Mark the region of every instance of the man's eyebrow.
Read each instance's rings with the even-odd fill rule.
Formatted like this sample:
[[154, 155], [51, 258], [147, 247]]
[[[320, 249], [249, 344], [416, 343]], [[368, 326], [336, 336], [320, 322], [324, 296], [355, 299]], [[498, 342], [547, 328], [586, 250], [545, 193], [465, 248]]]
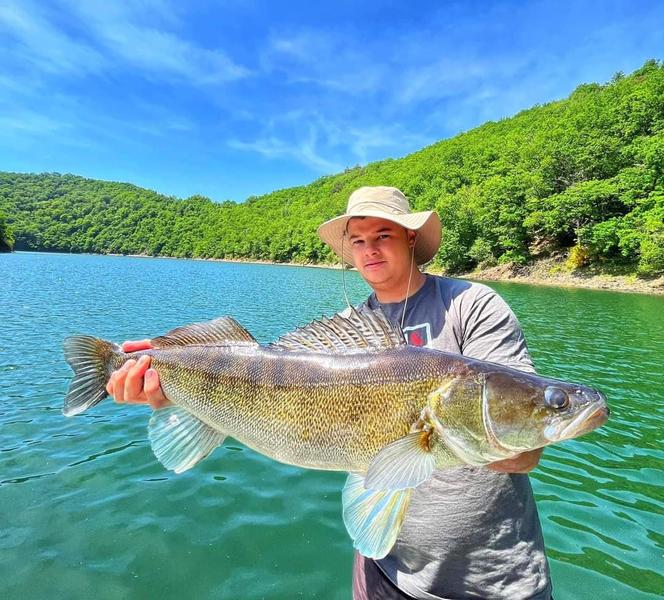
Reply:
[[[376, 235], [384, 233], [390, 233], [394, 232], [394, 228], [393, 228], [389, 226], [385, 226], [376, 231], [372, 231], [364, 235], [369, 235], [373, 234]], [[361, 237], [360, 234], [350, 234], [348, 238], [352, 240], [354, 238]]]

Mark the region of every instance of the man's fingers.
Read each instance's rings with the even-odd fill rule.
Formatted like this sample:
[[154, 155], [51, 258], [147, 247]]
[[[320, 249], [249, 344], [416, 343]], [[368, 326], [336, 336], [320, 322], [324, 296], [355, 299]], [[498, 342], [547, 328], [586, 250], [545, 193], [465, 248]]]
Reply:
[[122, 348], [123, 352], [128, 353], [152, 348], [151, 339], [145, 339], [143, 340], [134, 340], [126, 341], [122, 344]]
[[112, 373], [106, 386], [107, 391], [120, 403], [149, 403], [154, 410], [172, 404], [164, 395], [160, 385], [159, 375], [156, 370], [150, 368], [151, 356], [144, 355], [137, 361], [133, 359], [128, 360], [121, 368]]
[[113, 384], [113, 395], [116, 401], [117, 402], [121, 403], [125, 401], [124, 389], [125, 387], [125, 379], [130, 368], [133, 367], [136, 361], [132, 359], [126, 362], [120, 369], [113, 373], [112, 378], [114, 379]]
[[144, 355], [137, 361], [129, 361], [135, 363], [129, 370], [126, 376], [124, 387], [124, 400], [127, 402], [144, 402], [144, 398], [142, 394], [144, 382], [144, 376], [150, 365], [150, 356]]
[[159, 374], [153, 369], [148, 369], [145, 374], [144, 393], [149, 403], [153, 409], [157, 409], [169, 404], [171, 404], [164, 395], [160, 385]]

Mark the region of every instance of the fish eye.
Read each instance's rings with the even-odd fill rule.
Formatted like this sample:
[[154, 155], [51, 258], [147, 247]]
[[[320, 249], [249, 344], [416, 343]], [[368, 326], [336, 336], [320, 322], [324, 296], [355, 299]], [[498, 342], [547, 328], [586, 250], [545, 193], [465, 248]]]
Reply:
[[550, 386], [545, 389], [544, 398], [545, 404], [551, 408], [558, 410], [566, 409], [569, 405], [569, 398], [565, 391], [556, 387]]

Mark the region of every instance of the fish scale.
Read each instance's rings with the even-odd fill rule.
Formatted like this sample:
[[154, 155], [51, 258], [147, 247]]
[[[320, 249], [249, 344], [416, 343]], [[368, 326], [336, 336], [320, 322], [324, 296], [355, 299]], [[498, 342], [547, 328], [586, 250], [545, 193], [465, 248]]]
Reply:
[[[382, 357], [383, 362], [371, 368], [364, 355], [340, 355], [327, 358], [323, 367], [309, 355], [294, 353], [285, 360], [282, 353], [257, 346], [252, 352], [244, 351], [239, 358], [234, 355], [232, 346], [223, 349], [191, 345], [186, 351], [152, 350], [134, 354], [136, 359], [143, 354], [151, 355], [153, 368], [157, 369], [166, 396], [172, 401], [188, 409], [201, 420], [260, 452], [286, 462], [312, 468], [355, 471], [365, 470], [371, 457], [388, 443], [406, 434], [425, 403], [428, 396], [440, 383], [423, 369], [419, 379], [413, 374], [405, 376], [408, 365], [421, 365], [421, 350], [409, 347], [394, 350]], [[388, 407], [392, 408], [388, 419], [386, 413]]]
[[445, 352], [406, 345], [403, 333], [379, 311], [351, 312], [347, 318], [339, 315], [300, 328], [263, 347], [239, 323], [229, 317], [178, 328], [152, 341], [153, 349], [127, 354], [114, 344], [88, 336], [76, 336], [65, 340], [65, 356], [75, 373], [62, 411], [68, 416], [79, 414], [106, 397], [105, 387], [111, 373], [128, 360], [150, 355], [152, 368], [158, 372], [163, 392], [173, 405], [155, 411], [147, 427], [153, 452], [165, 467], [179, 473], [193, 467], [230, 436], [270, 458], [300, 467], [350, 472], [342, 497], [344, 522], [358, 551], [373, 558], [384, 557], [394, 543], [407, 509], [412, 490], [430, 477], [434, 469], [462, 465], [482, 465], [588, 432], [604, 422], [609, 414], [602, 394], [592, 389]]

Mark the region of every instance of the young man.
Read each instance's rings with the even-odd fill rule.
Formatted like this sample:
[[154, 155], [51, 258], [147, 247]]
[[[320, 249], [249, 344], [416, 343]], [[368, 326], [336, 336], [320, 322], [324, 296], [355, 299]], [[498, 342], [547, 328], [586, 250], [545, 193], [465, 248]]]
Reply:
[[[377, 561], [355, 554], [352, 595], [356, 600], [392, 598], [550, 600], [551, 586], [539, 520], [527, 473], [537, 465], [541, 452], [537, 450], [485, 467], [464, 467], [435, 472], [432, 478], [415, 489], [396, 545], [386, 557]], [[411, 213], [405, 196], [394, 187], [362, 187], [350, 196], [346, 213], [320, 226], [319, 235], [344, 262], [354, 266], [374, 291], [360, 310], [381, 308], [390, 319], [402, 326], [410, 343], [458, 353], [532, 372], [533, 368], [518, 321], [503, 300], [487, 286], [423, 274], [418, 267], [432, 259], [440, 245], [440, 220], [434, 212]], [[107, 389], [120, 402], [148, 402], [155, 408], [167, 402], [161, 392], [157, 374], [149, 368], [149, 357], [127, 365], [112, 376]], [[126, 351], [149, 347], [149, 341], [125, 343]]]

